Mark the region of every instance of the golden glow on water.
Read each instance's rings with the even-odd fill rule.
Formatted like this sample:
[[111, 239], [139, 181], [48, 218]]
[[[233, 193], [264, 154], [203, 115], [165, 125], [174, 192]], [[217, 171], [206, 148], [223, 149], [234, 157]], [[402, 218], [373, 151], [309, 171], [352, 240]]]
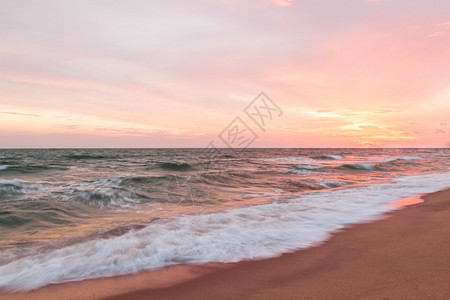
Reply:
[[394, 206], [399, 207], [411, 205], [421, 203], [425, 202], [424, 201], [421, 197], [424, 195], [415, 195], [417, 196], [408, 197], [401, 199], [392, 203], [388, 204], [390, 206]]

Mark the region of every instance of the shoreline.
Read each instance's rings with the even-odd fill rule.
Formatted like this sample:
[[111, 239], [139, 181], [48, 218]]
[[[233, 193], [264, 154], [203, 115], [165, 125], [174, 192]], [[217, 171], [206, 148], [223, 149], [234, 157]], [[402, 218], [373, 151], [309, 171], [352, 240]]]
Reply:
[[450, 189], [425, 195], [423, 203], [414, 204], [386, 214], [384, 218], [373, 222], [352, 225], [335, 234], [328, 240], [320, 245], [266, 260], [246, 261], [231, 264], [183, 265], [170, 267], [159, 270], [135, 274], [50, 285], [33, 291], [7, 294], [0, 294], [0, 299], [47, 299], [51, 298], [70, 299], [170, 299], [204, 299], [213, 297], [222, 299], [239, 298], [267, 299], [274, 298], [312, 298], [317, 299], [338, 298], [342, 299], [355, 298], [375, 299], [386, 298], [428, 298], [439, 299], [450, 298], [450, 288], [446, 286], [450, 279], [448, 272], [450, 264]]

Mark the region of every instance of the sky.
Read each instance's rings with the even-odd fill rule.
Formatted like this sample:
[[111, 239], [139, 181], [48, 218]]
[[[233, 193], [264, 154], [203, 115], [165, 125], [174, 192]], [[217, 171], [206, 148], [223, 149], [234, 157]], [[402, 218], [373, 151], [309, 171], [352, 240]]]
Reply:
[[[206, 0], [184, 1], [180, 0], [152, 1], [128, 0], [66, 1], [0, 0], [0, 148], [131, 147], [205, 147], [212, 141], [216, 147], [238, 147], [230, 143], [230, 129], [244, 130], [255, 135], [250, 147], [450, 147], [450, 0]], [[261, 91], [269, 98], [265, 103], [278, 107], [277, 111], [259, 105], [259, 115], [245, 113], [257, 106]], [[256, 125], [262, 117], [265, 126]], [[241, 127], [235, 127], [237, 117]]]

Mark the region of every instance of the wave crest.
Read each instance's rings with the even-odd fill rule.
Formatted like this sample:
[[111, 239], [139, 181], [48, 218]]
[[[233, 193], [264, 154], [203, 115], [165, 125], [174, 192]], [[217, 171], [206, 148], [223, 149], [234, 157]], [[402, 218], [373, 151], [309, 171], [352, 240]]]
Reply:
[[39, 186], [26, 181], [18, 179], [13, 179], [11, 180], [0, 180], [0, 195], [3, 196], [7, 196], [18, 195], [32, 192], [37, 190]]
[[340, 167], [353, 170], [375, 170], [376, 168], [377, 167], [371, 164], [345, 164]]
[[301, 170], [316, 170], [325, 168], [326, 167], [322, 166], [306, 165], [298, 165], [293, 167], [296, 169]]
[[324, 156], [318, 156], [313, 158], [316, 159], [327, 159], [336, 160], [343, 159], [343, 156], [337, 155], [326, 155]]

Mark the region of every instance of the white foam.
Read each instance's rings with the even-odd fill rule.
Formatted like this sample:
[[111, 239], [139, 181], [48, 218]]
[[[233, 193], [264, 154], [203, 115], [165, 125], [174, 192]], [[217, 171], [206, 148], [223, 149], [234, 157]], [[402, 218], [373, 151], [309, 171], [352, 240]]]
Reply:
[[39, 184], [35, 184], [19, 179], [12, 179], [8, 180], [4, 179], [0, 179], [0, 194], [12, 195], [36, 193], [40, 191], [41, 187]]
[[344, 158], [343, 157], [339, 155], [327, 155], [326, 157], [330, 159], [335, 159], [336, 160]]
[[9, 166], [7, 165], [1, 165], [0, 168], [0, 170], [4, 170], [8, 169]]
[[244, 195], [244, 198], [258, 198], [263, 197], [274, 196], [278, 194], [269, 193], [265, 193], [259, 194], [253, 193], [255, 194], [248, 194]]
[[259, 160], [267, 162], [283, 163], [290, 164], [312, 163], [316, 160], [313, 159], [304, 157], [282, 157], [280, 158], [263, 159], [259, 159]]
[[413, 156], [409, 157], [402, 157], [397, 159], [399, 160], [412, 161], [416, 160], [420, 160], [422, 158], [420, 157], [416, 156]]
[[0, 193], [4, 193], [8, 195], [20, 195], [50, 198], [54, 198], [58, 200], [71, 201], [79, 201], [98, 208], [128, 208], [141, 204], [141, 195], [131, 190], [121, 187], [122, 178], [110, 178], [108, 179], [102, 179], [91, 181], [75, 183], [58, 184], [54, 185], [50, 184], [35, 183], [18, 179], [6, 180], [0, 179]]
[[8, 185], [21, 186], [28, 183], [29, 182], [19, 179], [15, 178], [17, 179], [6, 180], [8, 179], [0, 179], [0, 185]]
[[108, 179], [102, 179], [90, 182], [74, 183], [64, 185], [55, 188], [62, 190], [61, 199], [68, 201], [80, 201], [95, 207], [102, 208], [109, 207], [128, 208], [140, 204], [139, 195], [135, 192], [121, 187], [122, 179], [120, 178], [112, 178]]
[[138, 231], [131, 231], [121, 236], [114, 236], [108, 239], [94, 239], [59, 249], [23, 257], [4, 265], [0, 266], [0, 288], [10, 291], [34, 289], [48, 284], [130, 273], [183, 263], [235, 262], [247, 259], [258, 259], [274, 257], [284, 253], [316, 245], [324, 241], [333, 233], [347, 225], [381, 218], [382, 213], [396, 208], [385, 205], [405, 197], [436, 191], [450, 186], [450, 173], [408, 176], [398, 178], [391, 184], [379, 184], [356, 188], [301, 194], [292, 199], [292, 194], [284, 201], [214, 213], [158, 220]]

